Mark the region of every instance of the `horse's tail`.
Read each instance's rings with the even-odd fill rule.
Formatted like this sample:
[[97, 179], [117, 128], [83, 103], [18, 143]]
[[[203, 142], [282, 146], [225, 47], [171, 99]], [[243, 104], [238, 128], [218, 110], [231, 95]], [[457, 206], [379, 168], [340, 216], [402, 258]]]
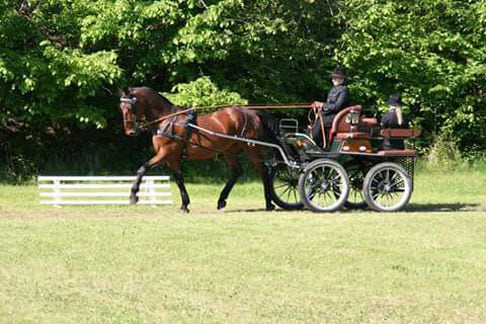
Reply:
[[[243, 113], [245, 120], [243, 128], [241, 132], [241, 136], [251, 138], [257, 139], [263, 141], [269, 142], [275, 144], [279, 144], [278, 137], [277, 138], [278, 130], [278, 125], [277, 120], [273, 117], [269, 115], [263, 114], [258, 111], [249, 109], [243, 110], [238, 110]], [[239, 107], [232, 107], [235, 108]]]
[[270, 115], [259, 113], [261, 112], [256, 112], [257, 117], [260, 119], [261, 124], [263, 132], [261, 140], [267, 141], [274, 144], [279, 144], [278, 135], [277, 137], [278, 131], [278, 123], [276, 118]]

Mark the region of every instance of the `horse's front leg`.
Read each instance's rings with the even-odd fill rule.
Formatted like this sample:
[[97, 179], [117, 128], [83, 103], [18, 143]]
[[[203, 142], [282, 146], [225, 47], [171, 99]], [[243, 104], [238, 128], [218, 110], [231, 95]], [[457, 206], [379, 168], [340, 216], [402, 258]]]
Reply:
[[136, 174], [136, 178], [133, 184], [131, 189], [130, 200], [130, 204], [135, 204], [137, 203], [139, 198], [138, 198], [137, 194], [139, 190], [142, 179], [145, 174], [151, 167], [148, 163], [144, 163], [138, 170]]
[[165, 150], [162, 140], [159, 136], [153, 136], [153, 143], [154, 149], [156, 153], [150, 160], [142, 165], [138, 170], [136, 174], [136, 178], [133, 184], [131, 189], [130, 200], [130, 204], [136, 204], [139, 199], [137, 195], [139, 190], [142, 179], [146, 172], [155, 166], [159, 165], [163, 162], [167, 155], [167, 150]]

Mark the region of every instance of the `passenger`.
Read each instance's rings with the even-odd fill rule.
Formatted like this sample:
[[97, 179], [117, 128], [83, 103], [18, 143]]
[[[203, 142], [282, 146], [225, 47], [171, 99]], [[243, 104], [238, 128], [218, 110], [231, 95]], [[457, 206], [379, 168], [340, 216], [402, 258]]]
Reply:
[[[398, 94], [391, 94], [387, 102], [391, 109], [382, 117], [380, 125], [382, 129], [393, 128], [409, 128], [409, 123], [407, 117], [403, 114], [401, 106], [402, 104], [401, 96]], [[403, 139], [385, 138], [383, 141], [383, 149], [404, 149], [405, 147]]]
[[345, 69], [341, 67], [337, 67], [333, 72], [331, 76], [333, 86], [328, 93], [326, 103], [315, 101], [312, 103], [312, 107], [316, 113], [316, 119], [312, 127], [311, 133], [314, 140], [318, 146], [322, 147], [323, 143], [321, 127], [321, 121], [324, 126], [326, 133], [330, 130], [334, 118], [338, 112], [349, 105], [350, 99], [349, 89], [345, 83], [346, 77]]

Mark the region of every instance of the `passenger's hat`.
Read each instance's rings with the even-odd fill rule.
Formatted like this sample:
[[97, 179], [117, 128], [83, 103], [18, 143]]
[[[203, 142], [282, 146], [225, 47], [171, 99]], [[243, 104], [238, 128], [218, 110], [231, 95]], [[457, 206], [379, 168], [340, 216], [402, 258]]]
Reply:
[[346, 77], [346, 72], [344, 68], [342, 67], [338, 67], [332, 72], [331, 77], [335, 77], [345, 79]]
[[391, 94], [387, 102], [390, 106], [398, 106], [402, 104], [401, 96], [398, 94]]

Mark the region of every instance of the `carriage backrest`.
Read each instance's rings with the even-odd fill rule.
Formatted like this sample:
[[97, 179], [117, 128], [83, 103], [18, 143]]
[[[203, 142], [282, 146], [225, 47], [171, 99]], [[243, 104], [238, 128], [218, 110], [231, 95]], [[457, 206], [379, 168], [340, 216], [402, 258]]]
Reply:
[[331, 143], [334, 137], [337, 133], [344, 132], [350, 132], [350, 130], [351, 124], [347, 120], [346, 116], [347, 117], [350, 112], [354, 110], [358, 115], [361, 115], [362, 107], [361, 105], [353, 105], [355, 106], [350, 106], [340, 111], [335, 117], [333, 121], [332, 126], [329, 132], [329, 143]]

